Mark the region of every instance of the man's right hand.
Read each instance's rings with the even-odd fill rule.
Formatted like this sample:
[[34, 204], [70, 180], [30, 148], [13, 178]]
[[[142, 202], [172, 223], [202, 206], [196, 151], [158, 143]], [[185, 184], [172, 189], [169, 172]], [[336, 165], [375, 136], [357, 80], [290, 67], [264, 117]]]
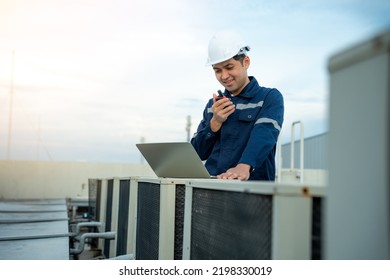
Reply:
[[214, 102], [213, 107], [212, 105], [213, 116], [210, 122], [210, 126], [212, 131], [215, 132], [219, 131], [222, 125], [227, 119], [235, 110], [235, 106], [231, 100], [227, 98], [221, 98], [220, 100], [216, 100], [217, 94], [213, 94]]

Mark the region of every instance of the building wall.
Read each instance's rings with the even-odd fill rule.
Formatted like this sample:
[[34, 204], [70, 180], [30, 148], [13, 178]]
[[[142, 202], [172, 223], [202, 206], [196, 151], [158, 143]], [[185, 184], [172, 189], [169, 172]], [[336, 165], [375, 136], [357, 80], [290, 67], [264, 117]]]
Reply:
[[[324, 133], [315, 136], [309, 137], [304, 139], [304, 169], [327, 169], [327, 159], [328, 161], [327, 149], [328, 133]], [[291, 143], [281, 145], [282, 167], [283, 169], [287, 169], [291, 167]], [[300, 140], [296, 140], [294, 143], [294, 168], [300, 168]]]
[[38, 161], [0, 161], [0, 199], [51, 199], [79, 197], [88, 197], [88, 178], [95, 178], [139, 176], [156, 176], [149, 166], [150, 165], [128, 164], [92, 163], [74, 162], [60, 162]]

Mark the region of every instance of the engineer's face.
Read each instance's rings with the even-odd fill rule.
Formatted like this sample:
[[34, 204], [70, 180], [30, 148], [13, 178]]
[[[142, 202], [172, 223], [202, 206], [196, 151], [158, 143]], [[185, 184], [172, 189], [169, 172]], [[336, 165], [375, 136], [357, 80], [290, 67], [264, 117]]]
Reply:
[[239, 61], [232, 58], [226, 61], [221, 62], [213, 65], [214, 70], [216, 78], [221, 84], [224, 87], [231, 93], [235, 95], [239, 94], [245, 86], [249, 83], [249, 79], [247, 74], [247, 70], [250, 64], [250, 60], [248, 56], [246, 56], [243, 61], [243, 64]]

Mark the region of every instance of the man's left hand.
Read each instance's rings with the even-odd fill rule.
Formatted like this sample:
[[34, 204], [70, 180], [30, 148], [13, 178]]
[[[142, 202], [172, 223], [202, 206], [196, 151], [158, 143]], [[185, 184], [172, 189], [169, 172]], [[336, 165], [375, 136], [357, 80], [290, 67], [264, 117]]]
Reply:
[[245, 181], [249, 179], [250, 175], [250, 165], [241, 163], [242, 164], [238, 164], [236, 167], [228, 169], [226, 172], [221, 174], [216, 177], [219, 179], [229, 179], [227, 180], [237, 179], [243, 181]]

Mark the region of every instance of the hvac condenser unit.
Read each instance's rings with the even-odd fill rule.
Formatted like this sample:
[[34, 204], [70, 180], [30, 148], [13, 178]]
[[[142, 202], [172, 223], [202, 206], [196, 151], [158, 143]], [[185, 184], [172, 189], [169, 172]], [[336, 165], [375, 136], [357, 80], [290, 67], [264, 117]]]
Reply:
[[324, 186], [311, 186], [278, 184], [263, 182], [249, 182], [217, 180], [144, 179], [140, 178], [138, 182], [136, 240], [136, 259], [148, 260], [169, 259], [322, 259], [322, 214], [324, 190]]
[[188, 182], [185, 193], [185, 206], [183, 252], [183, 259], [219, 260], [232, 259], [242, 260], [249, 259], [322, 259], [322, 214], [324, 190], [323, 186], [313, 187], [298, 185], [288, 185], [260, 182], [250, 182], [210, 180], [196, 180]]
[[88, 179], [88, 211], [89, 219], [94, 221], [98, 221], [100, 217], [99, 216], [100, 207], [101, 199], [101, 179], [95, 179], [92, 178]]
[[105, 180], [106, 184], [103, 190], [105, 201], [105, 209], [104, 213], [101, 217], [100, 221], [104, 223], [104, 232], [116, 232], [116, 238], [112, 240], [108, 239], [104, 240], [103, 251], [104, 256], [108, 258], [112, 258], [123, 255], [134, 254], [134, 248], [135, 218], [135, 211], [137, 195], [137, 184], [138, 182], [136, 177], [132, 178], [128, 177], [129, 178], [113, 178]]
[[136, 243], [135, 247], [136, 255], [136, 259], [146, 260], [169, 259], [173, 260], [182, 259], [183, 222], [184, 216], [184, 206], [185, 180], [179, 179], [144, 179], [140, 178], [138, 182], [137, 208]]

